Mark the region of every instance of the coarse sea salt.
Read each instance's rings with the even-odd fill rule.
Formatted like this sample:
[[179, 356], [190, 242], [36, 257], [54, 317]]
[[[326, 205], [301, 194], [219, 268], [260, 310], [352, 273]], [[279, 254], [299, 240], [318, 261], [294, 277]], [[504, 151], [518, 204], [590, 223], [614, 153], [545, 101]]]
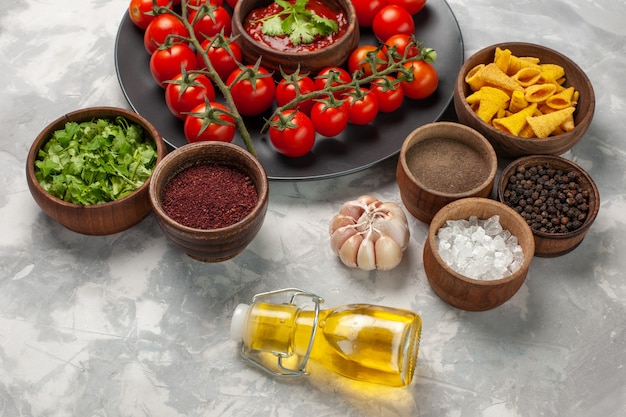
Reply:
[[438, 253], [448, 266], [464, 276], [479, 280], [492, 280], [499, 279], [509, 276], [521, 267], [524, 257], [522, 248], [518, 243], [518, 239], [507, 230], [503, 229], [498, 214], [486, 219], [479, 219], [473, 215], [469, 219], [449, 220], [438, 231], [436, 238]]

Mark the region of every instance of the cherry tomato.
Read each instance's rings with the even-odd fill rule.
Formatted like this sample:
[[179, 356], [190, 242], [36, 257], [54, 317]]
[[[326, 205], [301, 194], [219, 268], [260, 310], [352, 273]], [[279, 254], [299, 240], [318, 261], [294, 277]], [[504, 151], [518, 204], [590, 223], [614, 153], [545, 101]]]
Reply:
[[391, 5], [397, 5], [405, 9], [412, 15], [417, 14], [425, 5], [427, 0], [387, 0], [387, 3]]
[[236, 130], [233, 118], [229, 115], [227, 107], [217, 102], [209, 102], [207, 107], [206, 103], [200, 104], [193, 109], [191, 114], [186, 117], [184, 124], [184, 133], [188, 142], [209, 141], [215, 141], [230, 142], [233, 140]]
[[358, 22], [360, 27], [371, 27], [375, 16], [383, 7], [387, 5], [388, 0], [351, 0], [355, 9], [356, 14]]
[[166, 103], [171, 112], [178, 118], [183, 120], [187, 117], [187, 113], [191, 111], [200, 104], [205, 103], [205, 100], [211, 101], [215, 101], [215, 90], [213, 85], [207, 76], [203, 74], [194, 73], [190, 74], [180, 74], [173, 78], [172, 82], [167, 84], [165, 91], [165, 97]]
[[[352, 76], [344, 69], [340, 67], [332, 66], [320, 70], [314, 80], [316, 88], [316, 90], [323, 90], [326, 86], [333, 87], [352, 82]], [[343, 89], [334, 93], [335, 97], [340, 97], [343, 93]]]
[[370, 88], [371, 93], [377, 97], [379, 106], [379, 111], [387, 113], [395, 111], [401, 106], [404, 100], [404, 93], [400, 83], [396, 78], [390, 76], [386, 76], [372, 81]]
[[343, 96], [347, 99], [348, 107], [348, 115], [350, 123], [358, 125], [364, 125], [373, 121], [379, 113], [379, 105], [375, 94], [371, 93], [366, 89], [361, 87], [357, 90], [351, 89]]
[[311, 120], [317, 133], [327, 137], [333, 137], [338, 135], [348, 126], [348, 112], [347, 103], [337, 105], [333, 105], [323, 101], [316, 101], [311, 110]]
[[[188, 6], [192, 6], [196, 8], [197, 8], [207, 3], [207, 0], [188, 0], [187, 2]], [[223, 0], [209, 0], [208, 3], [215, 6], [222, 6], [223, 2]]]
[[[194, 32], [197, 39], [202, 42], [203, 40], [210, 39], [221, 32], [227, 37], [231, 34], [231, 17], [227, 10], [221, 6], [217, 6], [208, 13], [200, 17], [193, 25]], [[188, 18], [190, 22], [193, 22], [199, 12], [194, 11], [190, 13]]]
[[[275, 97], [277, 106], [284, 106], [298, 96], [310, 93], [316, 90], [315, 82], [308, 76], [304, 76], [294, 73], [285, 78], [281, 79], [276, 88], [276, 97]], [[308, 115], [309, 115], [314, 102], [312, 98], [297, 104], [295, 108]]]
[[384, 42], [392, 36], [399, 33], [410, 35], [415, 33], [415, 24], [413, 18], [409, 12], [400, 6], [394, 5], [387, 5], [378, 12], [374, 18], [372, 25], [372, 28], [375, 36], [382, 42]]
[[356, 48], [350, 55], [348, 59], [348, 67], [351, 74], [359, 70], [363, 76], [368, 76], [373, 73], [372, 64], [374, 62], [375, 66], [378, 71], [382, 70], [385, 66], [387, 61], [385, 54], [381, 49], [373, 45], [363, 45]]
[[311, 119], [301, 111], [290, 109], [273, 118], [269, 130], [270, 141], [279, 153], [288, 157], [300, 157], [310, 152], [315, 142], [315, 130]]
[[[138, 28], [145, 30], [151, 21], [156, 17], [153, 12], [153, 0], [131, 0], [128, 9], [130, 19]], [[169, 4], [169, 0], [157, 0], [156, 5], [160, 7], [165, 7]]]
[[[226, 85], [229, 86], [232, 97], [236, 107], [240, 114], [246, 116], [253, 116], [258, 115], [269, 109], [274, 100], [276, 88], [275, 83], [270, 73], [262, 67], [255, 68], [253, 65], [248, 65], [243, 68], [239, 68], [232, 72], [226, 81]], [[237, 79], [245, 70], [245, 74], [237, 81]]]
[[[238, 43], [231, 41], [228, 37], [224, 37], [225, 43], [221, 43], [219, 40], [214, 42], [208, 39], [201, 43], [202, 48], [207, 51], [208, 57], [214, 69], [222, 80], [226, 81], [228, 77], [234, 70], [238, 68], [238, 62], [242, 62], [242, 53], [241, 48]], [[197, 55], [198, 68], [205, 68], [205, 64], [202, 56], [199, 52]]]
[[411, 58], [417, 56], [420, 52], [418, 46], [417, 48], [416, 41], [414, 35], [404, 34], [395, 34], [388, 38], [384, 43], [383, 50], [386, 54], [391, 48], [395, 48], [395, 52], [399, 61], [403, 57], [407, 58]]
[[234, 9], [238, 1], [239, 0], [226, 0], [226, 3]]
[[169, 34], [170, 35], [178, 35], [184, 37], [188, 37], [189, 33], [182, 22], [177, 18], [169, 14], [160, 14], [148, 25], [144, 34], [144, 45], [149, 54], [153, 54], [158, 49], [160, 45], [164, 44]]
[[405, 95], [412, 99], [422, 99], [428, 97], [436, 91], [439, 79], [438, 74], [433, 65], [421, 60], [412, 60], [404, 64], [404, 66], [407, 70], [412, 71], [413, 77], [413, 81], [402, 80], [401, 84]]
[[150, 58], [150, 71], [154, 79], [161, 87], [166, 88], [166, 81], [174, 79], [180, 73], [183, 67], [187, 70], [193, 70], [197, 69], [197, 64], [195, 52], [186, 44], [179, 43], [173, 45], [166, 49], [160, 49], [154, 52]]

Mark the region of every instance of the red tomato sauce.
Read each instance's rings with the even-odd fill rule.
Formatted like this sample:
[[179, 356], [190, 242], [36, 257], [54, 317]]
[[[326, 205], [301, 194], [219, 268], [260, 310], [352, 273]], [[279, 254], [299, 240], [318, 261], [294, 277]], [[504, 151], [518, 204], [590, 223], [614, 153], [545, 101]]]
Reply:
[[[262, 33], [262, 23], [255, 21], [273, 15], [283, 10], [282, 6], [274, 2], [267, 6], [253, 9], [244, 20], [244, 30], [256, 41], [273, 49], [285, 52], [295, 52], [312, 51], [324, 48], [332, 44], [342, 37], [346, 31], [348, 26], [348, 21], [345, 11], [335, 3], [321, 0], [309, 0], [306, 8], [321, 17], [331, 19], [336, 21], [338, 25], [338, 31], [332, 34], [325, 36], [317, 35], [312, 43], [295, 45], [290, 41], [288, 35], [280, 36], [270, 36]], [[290, 0], [292, 4], [296, 0]]]

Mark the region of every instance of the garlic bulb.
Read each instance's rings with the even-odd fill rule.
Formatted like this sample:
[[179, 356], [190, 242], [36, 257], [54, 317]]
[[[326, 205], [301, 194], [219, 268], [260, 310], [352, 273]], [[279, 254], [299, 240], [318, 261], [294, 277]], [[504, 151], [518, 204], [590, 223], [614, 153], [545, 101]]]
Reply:
[[406, 215], [400, 206], [392, 202], [382, 202], [372, 196], [364, 195], [355, 200], [346, 202], [341, 207], [339, 213], [332, 218], [330, 223], [331, 247], [345, 265], [366, 270], [389, 270], [395, 268], [400, 262], [408, 243], [410, 234]]

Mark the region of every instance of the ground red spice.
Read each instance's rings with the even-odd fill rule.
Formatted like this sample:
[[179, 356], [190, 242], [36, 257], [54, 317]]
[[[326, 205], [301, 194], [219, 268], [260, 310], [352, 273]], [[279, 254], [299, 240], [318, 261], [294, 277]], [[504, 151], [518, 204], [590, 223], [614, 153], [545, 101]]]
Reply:
[[164, 211], [175, 221], [188, 227], [202, 229], [213, 229], [225, 227], [239, 222], [253, 210], [258, 201], [258, 195], [255, 185], [248, 176], [235, 169], [219, 164], [202, 163], [185, 169], [173, 177], [164, 189], [161, 198]]

